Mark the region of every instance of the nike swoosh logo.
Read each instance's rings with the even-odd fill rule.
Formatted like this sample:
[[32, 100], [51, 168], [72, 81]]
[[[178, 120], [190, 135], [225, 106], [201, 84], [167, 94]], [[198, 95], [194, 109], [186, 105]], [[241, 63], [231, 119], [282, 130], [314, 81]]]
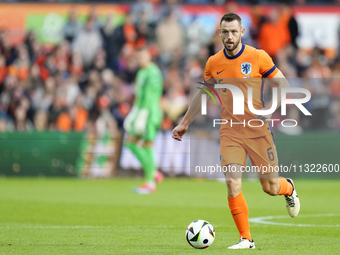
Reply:
[[235, 214], [232, 215], [235, 216], [239, 214], [244, 213], [242, 212]]
[[222, 73], [224, 70], [223, 70], [219, 72], [216, 73], [218, 74]]

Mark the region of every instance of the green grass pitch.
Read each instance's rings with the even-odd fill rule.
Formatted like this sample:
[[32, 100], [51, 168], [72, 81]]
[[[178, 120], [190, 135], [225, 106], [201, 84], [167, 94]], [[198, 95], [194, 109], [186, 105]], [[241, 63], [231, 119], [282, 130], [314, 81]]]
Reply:
[[[227, 205], [225, 184], [214, 180], [174, 179], [167, 179], [160, 184], [156, 193], [149, 195], [137, 195], [132, 193], [132, 188], [141, 184], [142, 179], [121, 179], [99, 180], [28, 178], [22, 179], [0, 178], [0, 254], [150, 254], [299, 254], [339, 254], [340, 226], [340, 180], [294, 180], [301, 202], [300, 217], [293, 219], [287, 217], [271, 219], [272, 225], [256, 223], [250, 223], [252, 235], [256, 245], [256, 250], [232, 251], [225, 249], [238, 241], [238, 234]], [[284, 197], [271, 197], [262, 192], [260, 183], [243, 180], [243, 192], [248, 204], [251, 218], [257, 217], [286, 215]], [[203, 219], [208, 221], [215, 227], [216, 237], [212, 246], [204, 250], [197, 250], [186, 244], [185, 231], [189, 223], [197, 219]], [[287, 223], [296, 224], [292, 226], [276, 225], [276, 223]], [[320, 225], [303, 227], [298, 224]]]

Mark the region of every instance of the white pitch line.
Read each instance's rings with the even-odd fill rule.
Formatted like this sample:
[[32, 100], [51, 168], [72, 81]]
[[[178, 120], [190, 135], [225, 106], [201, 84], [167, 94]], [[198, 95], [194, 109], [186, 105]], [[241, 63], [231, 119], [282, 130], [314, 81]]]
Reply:
[[[176, 228], [179, 226], [168, 226], [164, 225], [152, 226], [55, 226], [33, 225], [15, 225], [11, 226], [3, 224], [2, 227], [0, 223], [0, 229], [100, 229], [120, 227], [130, 228]], [[332, 225], [322, 225], [310, 224], [288, 223], [270, 221], [274, 219], [278, 219], [291, 218], [286, 215], [277, 215], [275, 216], [269, 216], [257, 217], [249, 218], [249, 222], [254, 223], [270, 225], [288, 226], [309, 227], [340, 227], [340, 224]], [[329, 217], [340, 216], [340, 214], [335, 214], [330, 213], [326, 214], [319, 214], [299, 215], [298, 218], [303, 218], [324, 217]], [[223, 227], [221, 226], [214, 226], [217, 227]]]
[[[275, 219], [291, 218], [286, 215], [279, 215], [277, 216], [269, 216], [259, 217], [249, 218], [249, 222], [261, 224], [273, 225], [288, 226], [308, 227], [340, 227], [340, 224], [332, 225], [324, 225], [308, 224], [292, 223], [288, 223], [269, 221]], [[329, 213], [331, 214], [319, 214], [301, 215], [297, 216], [300, 218], [304, 218], [311, 217], [309, 218], [318, 217], [328, 217], [339, 216], [340, 214], [333, 214]]]

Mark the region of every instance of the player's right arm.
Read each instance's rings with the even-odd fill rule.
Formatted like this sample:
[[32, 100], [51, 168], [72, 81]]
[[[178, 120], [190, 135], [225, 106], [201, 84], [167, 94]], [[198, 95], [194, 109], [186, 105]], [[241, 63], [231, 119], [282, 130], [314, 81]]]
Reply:
[[199, 89], [191, 101], [188, 109], [186, 113], [183, 118], [177, 126], [173, 129], [172, 134], [172, 138], [181, 141], [183, 136], [186, 132], [187, 131], [190, 124], [197, 115], [199, 112], [201, 108], [201, 95], [206, 92], [202, 91], [204, 90]]
[[[201, 110], [201, 95], [203, 94], [207, 94], [201, 89], [199, 89], [196, 93], [191, 101], [188, 109], [186, 113], [183, 118], [177, 126], [173, 129], [172, 134], [172, 138], [181, 141], [183, 136], [187, 131], [190, 124]], [[210, 68], [210, 59], [208, 59], [205, 69], [205, 82], [209, 83], [211, 85], [213, 78], [211, 75]], [[210, 93], [210, 89], [207, 86], [201, 85], [201, 88], [203, 88], [209, 91]]]

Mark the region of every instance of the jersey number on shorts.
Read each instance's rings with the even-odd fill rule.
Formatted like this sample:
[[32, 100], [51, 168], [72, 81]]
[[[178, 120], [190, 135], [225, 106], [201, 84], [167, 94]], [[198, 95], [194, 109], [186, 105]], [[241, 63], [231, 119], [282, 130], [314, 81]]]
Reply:
[[268, 148], [267, 151], [268, 157], [270, 161], [274, 161], [274, 153], [272, 151], [272, 147]]

